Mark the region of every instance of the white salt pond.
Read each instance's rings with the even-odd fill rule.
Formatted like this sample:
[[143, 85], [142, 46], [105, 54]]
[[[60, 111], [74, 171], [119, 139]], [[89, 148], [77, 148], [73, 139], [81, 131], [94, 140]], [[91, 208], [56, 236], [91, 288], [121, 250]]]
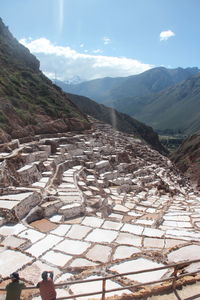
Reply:
[[59, 250], [59, 251], [73, 255], [79, 255], [86, 251], [90, 246], [90, 243], [85, 242], [76, 240], [70, 240], [66, 239], [60, 243], [55, 247], [54, 248], [55, 250]]
[[[133, 271], [133, 272], [136, 271], [154, 268], [165, 266], [163, 264], [157, 263], [147, 259], [141, 258], [133, 260], [127, 261], [111, 267], [110, 270], [119, 273], [124, 273]], [[131, 280], [138, 281], [136, 282], [144, 283], [152, 281], [161, 279], [162, 277], [167, 271], [166, 269], [157, 271], [152, 272], [148, 272], [134, 275], [127, 275], [126, 277]]]
[[94, 229], [91, 233], [90, 232], [86, 238], [87, 241], [102, 243], [109, 243], [113, 242], [116, 237], [117, 237], [118, 233], [118, 232], [110, 230], [100, 229]]
[[139, 253], [140, 251], [141, 250], [135, 247], [127, 246], [118, 246], [116, 249], [114, 254], [113, 257], [114, 261], [116, 259], [123, 259], [128, 258], [132, 255], [136, 253]]
[[[21, 268], [27, 264], [34, 260], [34, 257], [29, 256], [23, 253], [12, 250], [6, 249], [5, 251], [1, 252], [0, 253], [0, 272], [1, 276], [5, 277], [16, 271], [16, 270]], [[6, 266], [5, 264], [6, 261]]]
[[[73, 294], [85, 294], [83, 293], [102, 291], [102, 281], [92, 281], [94, 282], [89, 282], [85, 283], [72, 285], [70, 288]], [[115, 282], [110, 280], [107, 280], [106, 283], [106, 289], [108, 290], [110, 289], [121, 288], [122, 286]], [[125, 289], [125, 290], [107, 293], [106, 294], [107, 297], [110, 296], [118, 295], [119, 296], [123, 294], [128, 294], [132, 293], [130, 291]], [[90, 296], [85, 297], [81, 297], [81, 299], [85, 299], [84, 300], [93, 298], [97, 299], [101, 299], [101, 293], [100, 295]], [[88, 278], [85, 279], [93, 279], [100, 278], [97, 276], [92, 276]]]
[[50, 234], [46, 236], [46, 237], [39, 241], [35, 243], [29, 248], [28, 247], [27, 252], [34, 256], [38, 258], [41, 255], [47, 251], [48, 251], [54, 246], [63, 240], [63, 238]]
[[93, 261], [96, 261], [100, 262], [105, 263], [109, 262], [110, 256], [111, 256], [112, 248], [107, 246], [101, 245], [95, 245], [87, 252], [86, 256], [87, 258]]
[[48, 251], [45, 255], [41, 257], [41, 259], [46, 261], [49, 262], [49, 263], [59, 267], [64, 267], [67, 262], [71, 259], [72, 259], [72, 256], [58, 252], [52, 251]]
[[170, 253], [169, 253], [167, 257], [170, 262], [176, 262], [174, 263], [181, 261], [188, 261], [192, 260], [199, 259], [200, 255], [200, 245], [190, 245], [182, 247], [180, 249], [173, 251]]

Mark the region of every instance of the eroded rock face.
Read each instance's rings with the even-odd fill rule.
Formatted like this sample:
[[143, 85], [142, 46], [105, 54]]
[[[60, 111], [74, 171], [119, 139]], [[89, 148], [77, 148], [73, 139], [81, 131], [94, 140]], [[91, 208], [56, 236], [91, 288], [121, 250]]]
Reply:
[[89, 121], [60, 89], [51, 82], [39, 69], [39, 62], [34, 55], [31, 54], [29, 50], [18, 42], [12, 35], [0, 18], [0, 32], [1, 36], [0, 45], [0, 61], [1, 67], [0, 74], [1, 78], [0, 87], [0, 95], [1, 99], [0, 106], [1, 123], [0, 136], [0, 142], [4, 143], [10, 141], [12, 137], [16, 139], [20, 138], [33, 136], [37, 134], [43, 134], [63, 132], [74, 130], [83, 130], [90, 127]]
[[[188, 249], [194, 252], [192, 257], [196, 257], [198, 251], [200, 235], [200, 213], [199, 206], [200, 196], [197, 191], [192, 188], [188, 180], [183, 177], [169, 160], [134, 137], [113, 130], [111, 126], [95, 121], [91, 130], [80, 133], [71, 132], [45, 136], [38, 136], [27, 142], [14, 141], [1, 147], [1, 173], [0, 182], [1, 186], [0, 195], [0, 242], [7, 247], [0, 252], [0, 260], [7, 262], [8, 258], [7, 249], [12, 253], [17, 252], [17, 267], [9, 263], [9, 272], [18, 271], [24, 279], [29, 278], [34, 285], [36, 280], [35, 276], [30, 276], [30, 270], [37, 270], [37, 274], [53, 268], [57, 283], [68, 278], [87, 278], [91, 276], [106, 276], [113, 272], [120, 273], [125, 270], [130, 271], [144, 267], [156, 267], [166, 265], [178, 260], [187, 259], [186, 253]], [[149, 275], [116, 279], [115, 283], [119, 286], [125, 286], [135, 282], [145, 282], [149, 281]], [[161, 272], [157, 272], [153, 278], [160, 279], [164, 276], [169, 276], [171, 271], [167, 269]], [[60, 293], [65, 294], [65, 288], [61, 288]], [[195, 264], [192, 269], [198, 268]], [[127, 293], [133, 292], [128, 289]]]
[[200, 131], [197, 132], [197, 133], [187, 138], [183, 143], [178, 149], [178, 150], [174, 152], [171, 156], [172, 160], [183, 173], [190, 178], [193, 183], [200, 189], [200, 169], [199, 165], [200, 157]]

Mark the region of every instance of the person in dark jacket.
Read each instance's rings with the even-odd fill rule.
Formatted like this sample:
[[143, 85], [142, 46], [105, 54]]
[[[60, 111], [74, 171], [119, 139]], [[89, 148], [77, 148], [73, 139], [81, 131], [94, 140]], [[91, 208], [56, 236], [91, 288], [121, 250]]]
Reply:
[[6, 293], [6, 299], [4, 300], [20, 300], [21, 293], [22, 289], [26, 287], [24, 283], [21, 281], [20, 280], [19, 274], [16, 272], [15, 272], [10, 275], [11, 282], [6, 286], [7, 295]]

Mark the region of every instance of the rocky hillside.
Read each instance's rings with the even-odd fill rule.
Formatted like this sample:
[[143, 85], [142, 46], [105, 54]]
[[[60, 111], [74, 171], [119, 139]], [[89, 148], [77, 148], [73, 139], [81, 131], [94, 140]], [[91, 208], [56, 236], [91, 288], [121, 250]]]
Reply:
[[147, 99], [148, 103], [143, 99], [142, 102], [145, 103], [142, 110], [138, 111], [135, 115], [135, 117], [142, 121], [147, 123], [155, 129], [159, 129], [163, 131], [170, 131], [181, 132], [185, 134], [192, 134], [200, 129], [200, 114], [199, 110], [200, 104], [200, 74], [196, 74], [190, 78], [166, 90], [152, 96]]
[[152, 129], [152, 128], [136, 120], [125, 114], [121, 113], [110, 107], [108, 107], [102, 104], [99, 104], [86, 97], [71, 94], [67, 94], [73, 103], [75, 103], [83, 113], [91, 116], [98, 120], [99, 120], [112, 125], [113, 128], [126, 133], [133, 134], [137, 137], [144, 140], [146, 142], [154, 149], [158, 151], [163, 154], [167, 154], [167, 150], [162, 146], [158, 138], [158, 136]]
[[39, 61], [23, 46], [15, 39], [0, 18], [0, 101], [0, 142], [4, 142], [12, 138], [16, 138], [38, 134], [47, 133], [60, 132], [72, 130], [81, 130], [90, 126], [88, 120], [70, 100], [60, 88], [56, 86], [46, 77], [42, 73], [39, 69]]
[[197, 187], [200, 188], [200, 131], [198, 131], [198, 132], [191, 136], [186, 139], [183, 143], [178, 149], [177, 151], [172, 154], [171, 158], [173, 161], [184, 174], [186, 174]]

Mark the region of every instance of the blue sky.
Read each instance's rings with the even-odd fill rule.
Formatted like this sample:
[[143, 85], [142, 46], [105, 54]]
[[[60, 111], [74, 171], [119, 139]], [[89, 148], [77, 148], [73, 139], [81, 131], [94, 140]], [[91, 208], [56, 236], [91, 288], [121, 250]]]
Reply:
[[65, 81], [77, 76], [85, 80], [108, 76], [125, 76], [140, 73], [152, 67], [164, 66], [170, 68], [200, 66], [199, 57], [200, 33], [199, 35], [200, 21], [199, 15], [200, 9], [200, 0], [194, 0], [0, 0], [0, 16], [16, 38], [30, 49], [30, 51], [38, 57], [41, 63], [41, 70], [51, 78], [55, 77]]

